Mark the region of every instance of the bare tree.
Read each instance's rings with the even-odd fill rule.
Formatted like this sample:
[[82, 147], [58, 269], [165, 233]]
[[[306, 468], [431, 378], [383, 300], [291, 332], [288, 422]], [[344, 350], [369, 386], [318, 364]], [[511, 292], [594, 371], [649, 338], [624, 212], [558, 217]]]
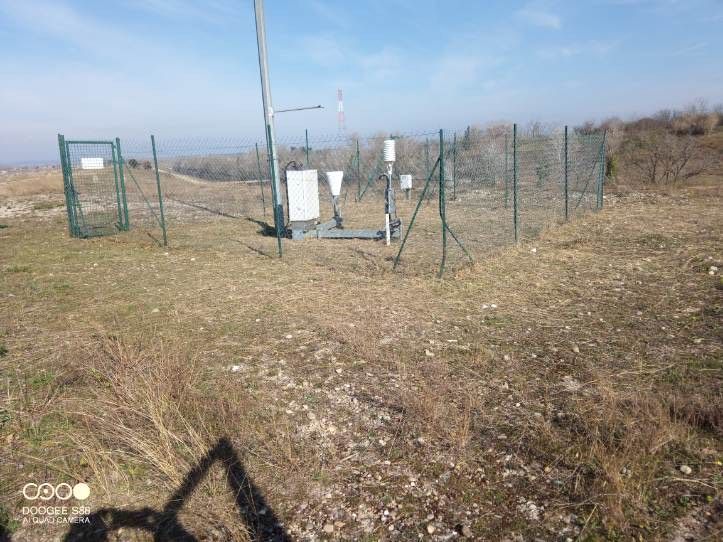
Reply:
[[594, 121], [587, 120], [581, 125], [574, 127], [573, 130], [575, 134], [584, 135], [589, 135], [595, 133], [599, 130]]
[[662, 130], [648, 130], [632, 133], [624, 142], [621, 148], [621, 154], [625, 162], [639, 180], [645, 183], [654, 185], [674, 183], [688, 179], [703, 172], [710, 166], [711, 156], [706, 154], [699, 140], [692, 136], [678, 136]]

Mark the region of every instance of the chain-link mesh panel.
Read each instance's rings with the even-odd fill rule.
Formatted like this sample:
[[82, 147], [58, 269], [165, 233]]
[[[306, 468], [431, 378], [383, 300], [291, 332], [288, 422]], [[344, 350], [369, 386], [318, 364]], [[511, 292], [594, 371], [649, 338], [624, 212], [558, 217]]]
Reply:
[[518, 135], [516, 151], [517, 155], [518, 227], [519, 240], [528, 240], [536, 238], [546, 228], [558, 224], [564, 220], [564, 135], [560, 133], [553, 133], [548, 135]]
[[604, 166], [602, 153], [603, 139], [603, 134], [570, 134], [568, 138], [568, 169], [569, 217], [571, 218], [587, 211], [597, 209], [600, 205], [601, 189], [600, 184], [603, 179]]
[[449, 250], [447, 263], [452, 266], [469, 261], [468, 254], [480, 258], [497, 248], [514, 242], [511, 176], [512, 171], [511, 134], [504, 129], [498, 129], [486, 132], [470, 129], [460, 134], [445, 135], [445, 169], [446, 221], [449, 228], [448, 234]]
[[118, 140], [118, 146], [123, 162], [124, 179], [130, 226], [131, 231], [140, 231], [148, 234], [159, 244], [165, 243], [165, 222], [163, 212], [163, 202], [160, 190], [159, 179], [156, 175], [156, 170], [152, 143], [152, 139]]
[[[424, 221], [415, 222], [409, 236], [399, 254], [399, 267], [413, 256], [411, 247], [419, 246], [419, 254], [426, 255], [426, 270], [431, 271], [442, 257], [442, 267], [456, 267], [473, 259], [480, 259], [496, 248], [535, 238], [543, 231], [587, 210], [600, 208], [602, 200], [604, 136], [600, 134], [566, 136], [563, 130], [539, 131], [521, 133], [515, 128], [498, 127], [485, 131], [469, 129], [460, 134], [445, 134], [443, 173], [437, 172], [433, 180], [435, 184], [419, 202], [436, 194], [439, 227], [423, 228]], [[437, 191], [444, 187], [444, 199]]]
[[226, 218], [244, 218], [263, 219], [265, 215], [272, 216], [270, 180], [265, 147], [249, 141], [224, 140], [168, 139], [156, 138], [156, 145], [159, 177], [164, 198], [165, 210], [169, 222], [182, 223]]
[[77, 237], [91, 237], [111, 234], [127, 228], [127, 216], [121, 164], [117, 158], [117, 149], [115, 143], [110, 141], [67, 141], [61, 152], [65, 151], [66, 198], [71, 234]]

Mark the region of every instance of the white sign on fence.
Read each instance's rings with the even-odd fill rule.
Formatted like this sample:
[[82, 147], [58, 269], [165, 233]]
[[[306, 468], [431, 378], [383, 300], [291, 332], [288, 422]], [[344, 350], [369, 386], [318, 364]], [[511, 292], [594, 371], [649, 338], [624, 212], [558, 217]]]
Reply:
[[81, 168], [85, 170], [95, 170], [104, 168], [104, 159], [101, 157], [97, 158], [81, 158]]

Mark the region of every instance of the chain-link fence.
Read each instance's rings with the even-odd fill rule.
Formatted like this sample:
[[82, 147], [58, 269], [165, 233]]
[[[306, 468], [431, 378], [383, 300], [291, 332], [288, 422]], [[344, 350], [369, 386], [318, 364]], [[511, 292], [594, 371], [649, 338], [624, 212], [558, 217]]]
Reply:
[[[604, 134], [585, 135], [561, 130], [521, 132], [516, 125], [482, 130], [470, 128], [460, 132], [393, 133], [369, 137], [346, 136], [314, 137], [308, 134], [276, 141], [281, 183], [281, 203], [286, 205], [286, 178], [289, 170], [317, 169], [319, 181], [319, 217], [322, 222], [336, 216], [326, 172], [343, 171], [344, 179], [335, 209], [343, 219], [343, 229], [382, 232], [387, 202], [383, 142], [394, 138], [396, 151], [392, 182], [396, 192], [394, 213], [401, 219], [401, 238], [393, 266], [410, 274], [426, 273], [480, 259], [497, 248], [537, 237], [544, 229], [601, 206], [604, 174]], [[273, 237], [273, 190], [266, 144], [248, 140], [147, 138], [143, 140], [67, 141], [59, 136], [71, 235], [81, 238], [141, 228], [160, 244], [213, 244], [220, 227], [239, 235], [233, 224], [254, 224], [253, 235]]]
[[536, 238], [547, 228], [564, 222], [585, 211], [601, 208], [603, 202], [604, 162], [604, 134], [569, 134], [567, 129], [545, 133], [536, 132], [519, 133], [516, 126], [479, 132], [468, 130], [461, 134], [440, 132], [436, 151], [440, 150], [436, 183], [419, 196], [414, 221], [409, 223], [407, 233], [395, 259], [394, 267], [412, 272], [417, 269], [430, 269], [431, 245], [437, 246], [434, 257], [440, 276], [448, 265], [456, 266], [479, 259], [501, 247]]

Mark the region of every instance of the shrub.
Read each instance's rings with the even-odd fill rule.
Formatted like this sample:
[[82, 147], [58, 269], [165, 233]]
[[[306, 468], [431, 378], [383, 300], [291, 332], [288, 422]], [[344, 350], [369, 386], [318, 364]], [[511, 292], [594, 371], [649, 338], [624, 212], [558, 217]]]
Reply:
[[616, 154], [612, 154], [607, 156], [606, 157], [606, 177], [609, 179], [616, 179], [618, 174], [618, 164], [619, 160]]
[[665, 184], [679, 182], [704, 172], [710, 166], [710, 157], [705, 152], [699, 140], [691, 135], [683, 136], [672, 134], [663, 130], [648, 130], [629, 134], [621, 147], [621, 158], [630, 170], [631, 178], [647, 184]]
[[713, 112], [704, 114], [683, 114], [672, 120], [672, 128], [675, 133], [679, 135], [705, 135], [711, 133], [719, 123], [719, 117], [717, 113]]

